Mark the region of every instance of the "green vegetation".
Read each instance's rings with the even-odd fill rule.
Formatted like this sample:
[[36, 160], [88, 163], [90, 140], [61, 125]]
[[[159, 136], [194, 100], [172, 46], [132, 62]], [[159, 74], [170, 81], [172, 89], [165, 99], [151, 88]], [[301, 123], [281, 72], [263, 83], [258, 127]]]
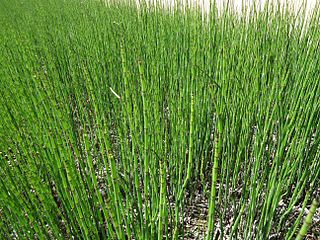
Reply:
[[310, 226], [312, 223], [312, 219], [315, 214], [317, 208], [319, 204], [318, 200], [316, 199], [314, 199], [311, 206], [310, 210], [306, 218], [302, 227], [299, 232], [298, 236], [297, 236], [296, 240], [303, 240], [306, 235]]
[[[311, 224], [312, 215], [307, 217], [307, 225], [303, 226], [304, 210], [308, 209], [319, 191], [320, 169], [320, 13], [317, 6], [304, 27], [306, 16], [303, 10], [296, 16], [277, 7], [257, 11], [254, 7], [239, 15], [227, 8], [221, 15], [213, 5], [209, 15], [204, 15], [197, 9], [176, 9], [171, 12], [158, 7], [137, 9], [135, 4], [108, 3], [91, 0], [76, 1], [0, 0], [0, 239], [192, 239], [188, 221], [200, 218], [192, 210], [198, 198], [205, 199], [203, 209], [207, 209], [203, 231], [207, 239], [269, 239], [272, 235], [279, 239], [301, 239]], [[316, 216], [316, 204], [312, 204], [312, 213]]]

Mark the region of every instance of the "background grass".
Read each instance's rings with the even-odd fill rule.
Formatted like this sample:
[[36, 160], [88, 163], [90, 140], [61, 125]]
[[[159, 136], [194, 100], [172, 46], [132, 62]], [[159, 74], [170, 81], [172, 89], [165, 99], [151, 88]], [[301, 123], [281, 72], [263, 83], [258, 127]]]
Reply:
[[318, 7], [311, 15], [307, 27], [302, 27], [306, 16], [302, 11], [298, 17], [279, 8], [266, 8], [258, 13], [253, 7], [239, 16], [228, 8], [219, 16], [214, 5], [208, 17], [195, 9], [165, 11], [159, 7], [137, 9], [133, 3], [119, 4], [94, 1], [17, 1], [2, 0], [0, 4], [0, 194], [0, 235], [2, 239], [173, 239], [192, 238], [190, 219], [200, 223], [200, 216], [192, 210], [199, 198], [203, 199], [201, 209], [207, 209], [201, 235], [207, 234], [207, 239], [269, 239], [291, 239], [296, 236], [301, 225], [305, 207], [310, 205], [319, 190], [320, 164], [320, 126], [320, 66], [319, 59], [320, 36]]

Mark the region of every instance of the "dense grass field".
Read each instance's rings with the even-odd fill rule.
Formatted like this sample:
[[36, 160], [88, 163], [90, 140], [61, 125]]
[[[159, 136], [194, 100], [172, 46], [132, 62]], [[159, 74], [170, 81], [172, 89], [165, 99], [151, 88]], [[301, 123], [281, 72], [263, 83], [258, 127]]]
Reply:
[[208, 16], [195, 9], [177, 7], [173, 10], [150, 7], [141, 4], [139, 9], [128, 1], [123, 4], [92, 0], [27, 0], [0, 0], [0, 239], [208, 239], [304, 239], [320, 239], [320, 220], [317, 196], [320, 192], [320, 14], [318, 6], [308, 17], [302, 9], [297, 16], [276, 6], [257, 11], [253, 6], [239, 15], [227, 7], [220, 15], [213, 5]]

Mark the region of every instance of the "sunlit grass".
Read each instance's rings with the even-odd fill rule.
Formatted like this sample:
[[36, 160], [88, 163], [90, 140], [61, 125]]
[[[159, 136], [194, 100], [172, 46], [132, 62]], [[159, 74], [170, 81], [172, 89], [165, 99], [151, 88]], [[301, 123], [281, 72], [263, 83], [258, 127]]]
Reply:
[[318, 7], [309, 18], [307, 27], [302, 26], [306, 17], [302, 10], [298, 18], [289, 11], [280, 13], [280, 8], [266, 8], [258, 12], [253, 8], [247, 9], [251, 14], [236, 14], [229, 8], [219, 15], [214, 7], [204, 19], [200, 11], [190, 9], [186, 11], [176, 8], [171, 12], [159, 8], [137, 8], [135, 3], [119, 4], [94, 1], [77, 1], [3, 0], [0, 4], [0, 231], [1, 239], [146, 239], [181, 239], [188, 236], [186, 218], [190, 207], [200, 193], [207, 200], [206, 233], [208, 239], [268, 239], [272, 234], [284, 240], [295, 238], [303, 224], [304, 212], [319, 192], [320, 164], [320, 57], [320, 32]]

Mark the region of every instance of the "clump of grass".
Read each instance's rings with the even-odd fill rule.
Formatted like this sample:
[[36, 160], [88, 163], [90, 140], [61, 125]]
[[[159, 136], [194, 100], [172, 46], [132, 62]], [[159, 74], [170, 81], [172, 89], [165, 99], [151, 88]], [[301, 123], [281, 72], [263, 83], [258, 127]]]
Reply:
[[188, 235], [185, 216], [189, 206], [199, 193], [208, 200], [207, 239], [266, 239], [275, 235], [282, 239], [291, 239], [297, 236], [304, 210], [319, 190], [320, 164], [320, 120], [319, 7], [315, 8], [311, 15], [306, 15], [303, 10], [297, 15], [276, 5], [258, 10], [253, 6], [238, 15], [229, 5], [220, 13], [214, 3], [208, 14], [204, 14], [197, 8], [184, 8], [177, 4], [169, 10], [158, 4], [150, 8], [141, 2], [139, 9], [133, 1], [127, 1], [122, 4], [110, 1], [77, 1], [3, 0], [0, 4], [0, 124], [0, 238], [9, 239], [182, 239]]

